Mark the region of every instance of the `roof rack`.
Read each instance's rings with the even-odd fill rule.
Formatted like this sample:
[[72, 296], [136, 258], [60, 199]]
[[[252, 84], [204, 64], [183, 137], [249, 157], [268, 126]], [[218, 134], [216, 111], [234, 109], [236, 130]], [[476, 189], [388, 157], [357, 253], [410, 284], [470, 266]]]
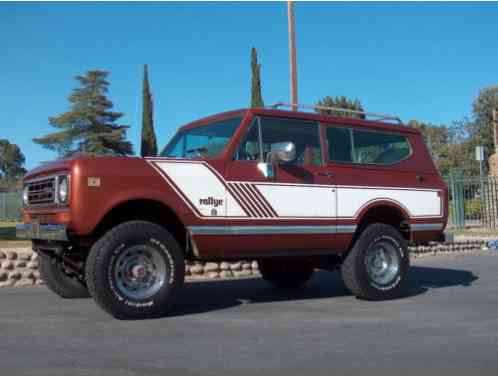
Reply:
[[267, 106], [268, 108], [277, 109], [280, 107], [299, 108], [315, 110], [327, 110], [344, 112], [354, 114], [360, 114], [365, 116], [365, 118], [369, 117], [373, 120], [380, 121], [395, 121], [400, 124], [403, 123], [399, 117], [397, 116], [390, 115], [379, 113], [361, 111], [342, 108], [331, 107], [315, 105], [297, 104], [288, 103], [284, 102], [278, 102], [271, 105]]

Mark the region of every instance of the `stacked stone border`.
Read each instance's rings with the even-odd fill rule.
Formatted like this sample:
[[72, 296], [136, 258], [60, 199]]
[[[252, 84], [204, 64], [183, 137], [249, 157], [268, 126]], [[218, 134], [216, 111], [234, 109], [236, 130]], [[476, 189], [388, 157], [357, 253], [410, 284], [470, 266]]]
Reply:
[[[18, 287], [44, 284], [38, 271], [39, 261], [38, 255], [28, 248], [10, 248], [8, 249], [0, 249], [0, 287]], [[185, 272], [187, 280], [214, 279], [221, 279], [247, 277], [259, 274], [258, 266], [256, 261], [231, 261], [229, 262], [209, 262], [203, 263], [199, 262], [187, 263]], [[464, 240], [451, 243], [431, 243], [427, 245], [414, 246], [410, 246], [411, 257], [415, 259], [432, 255], [443, 255], [453, 253], [464, 253], [482, 249], [486, 240]]]

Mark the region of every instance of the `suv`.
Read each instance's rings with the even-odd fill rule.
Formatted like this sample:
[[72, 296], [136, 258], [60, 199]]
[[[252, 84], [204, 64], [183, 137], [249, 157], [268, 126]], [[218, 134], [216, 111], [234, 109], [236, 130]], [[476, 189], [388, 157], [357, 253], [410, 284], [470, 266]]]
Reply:
[[52, 162], [29, 172], [24, 179], [24, 224], [17, 226], [17, 237], [33, 240], [33, 249], [41, 256], [40, 273], [49, 288], [64, 298], [93, 297], [99, 306], [116, 318], [141, 318], [165, 315], [184, 282], [185, 261], [216, 261], [234, 259], [257, 259], [262, 277], [278, 288], [297, 289], [309, 280], [315, 268], [331, 271], [340, 268], [346, 285], [356, 297], [369, 300], [384, 300], [399, 296], [406, 282], [409, 265], [408, 242], [440, 240], [447, 221], [447, 188], [434, 165], [419, 130], [383, 120], [366, 120], [367, 113], [356, 114], [359, 119], [277, 109], [258, 108], [226, 112], [197, 121], [180, 128], [158, 157], [82, 157]]

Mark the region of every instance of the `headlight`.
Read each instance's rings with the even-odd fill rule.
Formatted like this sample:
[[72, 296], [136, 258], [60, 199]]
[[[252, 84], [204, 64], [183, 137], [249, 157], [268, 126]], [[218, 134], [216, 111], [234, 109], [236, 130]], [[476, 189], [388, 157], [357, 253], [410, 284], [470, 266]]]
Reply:
[[29, 189], [27, 185], [25, 185], [22, 192], [22, 198], [23, 204], [24, 206], [28, 206], [29, 202]]
[[59, 203], [66, 203], [68, 199], [69, 194], [69, 190], [68, 177], [66, 176], [59, 176], [58, 179], [58, 186], [57, 184], [58, 189], [57, 196], [58, 194], [58, 199]]

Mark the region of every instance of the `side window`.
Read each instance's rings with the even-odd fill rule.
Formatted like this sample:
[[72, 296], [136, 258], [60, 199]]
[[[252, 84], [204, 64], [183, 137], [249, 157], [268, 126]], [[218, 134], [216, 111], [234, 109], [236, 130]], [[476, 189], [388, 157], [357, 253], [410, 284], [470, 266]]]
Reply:
[[272, 144], [283, 142], [293, 142], [296, 147], [296, 160], [291, 163], [302, 166], [321, 166], [322, 157], [319, 139], [319, 128], [318, 123], [314, 122], [288, 119], [282, 118], [261, 118], [263, 149], [263, 154], [266, 156], [271, 149]]
[[328, 127], [326, 130], [326, 134], [328, 154], [329, 160], [337, 162], [344, 162], [349, 163], [353, 162], [353, 156], [351, 130], [346, 128]]
[[[319, 139], [319, 130], [318, 123], [314, 122], [296, 120], [281, 118], [274, 118], [264, 117], [262, 118], [256, 118], [240, 144], [236, 156], [236, 160], [256, 161], [260, 161], [260, 145], [262, 145], [263, 152], [262, 160], [266, 161], [268, 153], [270, 152], [272, 144], [283, 142], [293, 142], [296, 147], [296, 159], [291, 164], [306, 166], [321, 166], [322, 162], [322, 157]], [[259, 123], [261, 127], [262, 143], [259, 142]]]
[[396, 134], [376, 132], [353, 130], [354, 150], [354, 158], [355, 162], [363, 164], [369, 164], [390, 165], [405, 159], [410, 155], [411, 151], [408, 141], [404, 136]]
[[401, 135], [387, 132], [364, 131], [335, 127], [328, 127], [326, 131], [327, 145], [329, 160], [337, 162], [361, 164], [367, 164], [390, 165], [396, 163], [409, 157], [411, 153], [411, 149], [407, 138]]

